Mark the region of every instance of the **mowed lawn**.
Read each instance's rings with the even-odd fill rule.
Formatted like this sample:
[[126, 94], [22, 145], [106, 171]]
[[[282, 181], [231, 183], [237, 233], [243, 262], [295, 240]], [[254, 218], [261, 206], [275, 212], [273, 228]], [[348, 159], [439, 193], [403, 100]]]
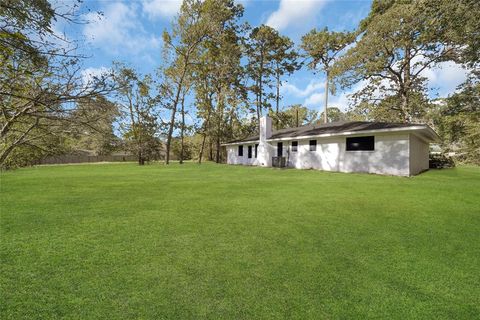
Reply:
[[1, 264], [0, 319], [7, 319], [291, 319], [356, 319], [373, 318], [396, 319], [471, 319], [480, 317], [480, 168], [470, 167], [430, 171], [412, 178], [203, 164], [170, 165], [100, 164], [37, 167], [1, 173]]

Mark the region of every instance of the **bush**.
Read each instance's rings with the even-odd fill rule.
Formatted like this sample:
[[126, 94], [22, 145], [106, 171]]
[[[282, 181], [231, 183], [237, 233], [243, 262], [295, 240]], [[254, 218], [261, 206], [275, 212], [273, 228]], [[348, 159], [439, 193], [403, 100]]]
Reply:
[[455, 163], [452, 158], [442, 153], [438, 154], [430, 154], [429, 163], [429, 168], [437, 168], [435, 169], [450, 168], [455, 167]]

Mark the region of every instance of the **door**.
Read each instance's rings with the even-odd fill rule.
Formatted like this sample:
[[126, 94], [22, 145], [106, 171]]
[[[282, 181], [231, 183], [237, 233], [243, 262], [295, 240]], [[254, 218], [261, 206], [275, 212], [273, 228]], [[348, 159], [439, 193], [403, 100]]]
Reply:
[[283, 155], [283, 144], [282, 142], [278, 142], [277, 145], [277, 157], [282, 157]]

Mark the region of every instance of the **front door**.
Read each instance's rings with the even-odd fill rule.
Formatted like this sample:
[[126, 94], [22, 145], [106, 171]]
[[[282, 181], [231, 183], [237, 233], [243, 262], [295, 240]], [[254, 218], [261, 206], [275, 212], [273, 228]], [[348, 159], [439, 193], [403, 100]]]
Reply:
[[277, 155], [278, 157], [282, 157], [283, 155], [283, 144], [282, 142], [278, 142], [277, 145]]

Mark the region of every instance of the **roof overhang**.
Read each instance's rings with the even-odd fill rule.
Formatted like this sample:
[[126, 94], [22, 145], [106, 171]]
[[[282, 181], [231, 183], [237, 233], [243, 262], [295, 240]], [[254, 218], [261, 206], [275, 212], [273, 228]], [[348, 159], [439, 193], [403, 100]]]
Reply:
[[438, 142], [440, 139], [433, 129], [428, 126], [418, 125], [420, 126], [414, 126], [403, 128], [373, 129], [375, 130], [349, 131], [334, 133], [330, 133], [315, 135], [310, 135], [291, 137], [287, 137], [268, 139], [266, 141], [270, 142], [278, 141], [301, 140], [313, 138], [325, 138], [343, 136], [359, 136], [368, 134], [385, 133], [407, 133], [422, 134], [426, 140], [431, 140], [429, 142]]
[[[414, 134], [420, 138], [424, 141], [428, 143], [433, 142], [439, 142], [440, 139], [436, 132], [428, 126], [419, 125], [417, 126], [412, 126], [404, 128], [397, 128], [379, 129], [371, 130], [353, 131], [349, 131], [334, 133], [328, 133], [315, 135], [295, 136], [283, 137], [266, 139], [267, 142], [284, 141], [298, 140], [302, 140], [314, 138], [324, 138], [344, 136], [359, 136], [368, 134], [387, 133], [410, 133]], [[229, 143], [222, 144], [222, 146], [237, 145], [256, 143], [260, 140], [250, 140], [248, 141], [240, 141]]]
[[237, 145], [250, 144], [257, 143], [260, 141], [258, 140], [248, 140], [244, 141], [240, 141], [228, 143], [221, 144], [221, 146]]

